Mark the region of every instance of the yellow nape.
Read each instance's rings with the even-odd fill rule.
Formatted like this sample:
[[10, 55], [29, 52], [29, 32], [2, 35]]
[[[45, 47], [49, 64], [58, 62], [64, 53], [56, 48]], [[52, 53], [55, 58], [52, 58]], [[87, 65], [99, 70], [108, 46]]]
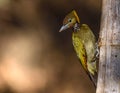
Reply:
[[80, 22], [80, 20], [75, 10], [72, 11], [72, 12], [75, 16], [78, 22], [79, 24]]

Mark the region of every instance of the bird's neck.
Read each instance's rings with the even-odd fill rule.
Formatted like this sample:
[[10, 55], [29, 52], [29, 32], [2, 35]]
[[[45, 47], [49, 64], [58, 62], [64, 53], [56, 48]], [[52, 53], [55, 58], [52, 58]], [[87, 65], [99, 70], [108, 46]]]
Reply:
[[80, 30], [80, 24], [78, 23], [77, 22], [74, 26], [74, 31], [76, 32]]

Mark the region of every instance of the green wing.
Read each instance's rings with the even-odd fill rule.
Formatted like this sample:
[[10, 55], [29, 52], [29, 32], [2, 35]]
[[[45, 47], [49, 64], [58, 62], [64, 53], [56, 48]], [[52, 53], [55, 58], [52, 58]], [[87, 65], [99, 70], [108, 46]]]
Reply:
[[80, 28], [80, 29], [77, 34], [78, 34], [80, 39], [81, 39], [84, 44], [86, 50], [87, 60], [87, 64], [88, 70], [93, 76], [97, 71], [96, 66], [96, 62], [93, 60], [95, 56], [96, 48], [96, 43], [95, 45], [96, 41], [95, 36], [91, 30], [88, 25], [84, 24], [82, 24]]

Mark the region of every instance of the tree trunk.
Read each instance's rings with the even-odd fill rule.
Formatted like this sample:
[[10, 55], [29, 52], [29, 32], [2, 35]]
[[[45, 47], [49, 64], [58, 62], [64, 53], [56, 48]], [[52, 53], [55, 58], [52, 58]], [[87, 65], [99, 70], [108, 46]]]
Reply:
[[97, 89], [96, 93], [120, 93], [120, 0], [103, 0], [102, 5], [102, 14], [101, 23], [100, 40], [100, 51], [99, 68], [98, 81], [97, 85]]

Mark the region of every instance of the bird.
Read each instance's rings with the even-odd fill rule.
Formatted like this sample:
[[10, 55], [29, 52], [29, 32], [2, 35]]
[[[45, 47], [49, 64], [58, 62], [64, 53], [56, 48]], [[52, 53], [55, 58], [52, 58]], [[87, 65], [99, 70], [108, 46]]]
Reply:
[[79, 59], [81, 64], [83, 68], [90, 78], [96, 88], [97, 84], [97, 66], [99, 54], [98, 44], [96, 40], [96, 38], [94, 34], [90, 28], [87, 24], [80, 24], [80, 20], [78, 16], [76, 11], [74, 10], [73, 10], [69, 13], [67, 14], [69, 15], [66, 15], [63, 21], [63, 24], [59, 31], [60, 32], [67, 30], [65, 29], [73, 28], [72, 37], [72, 42], [73, 46], [78, 58]]

